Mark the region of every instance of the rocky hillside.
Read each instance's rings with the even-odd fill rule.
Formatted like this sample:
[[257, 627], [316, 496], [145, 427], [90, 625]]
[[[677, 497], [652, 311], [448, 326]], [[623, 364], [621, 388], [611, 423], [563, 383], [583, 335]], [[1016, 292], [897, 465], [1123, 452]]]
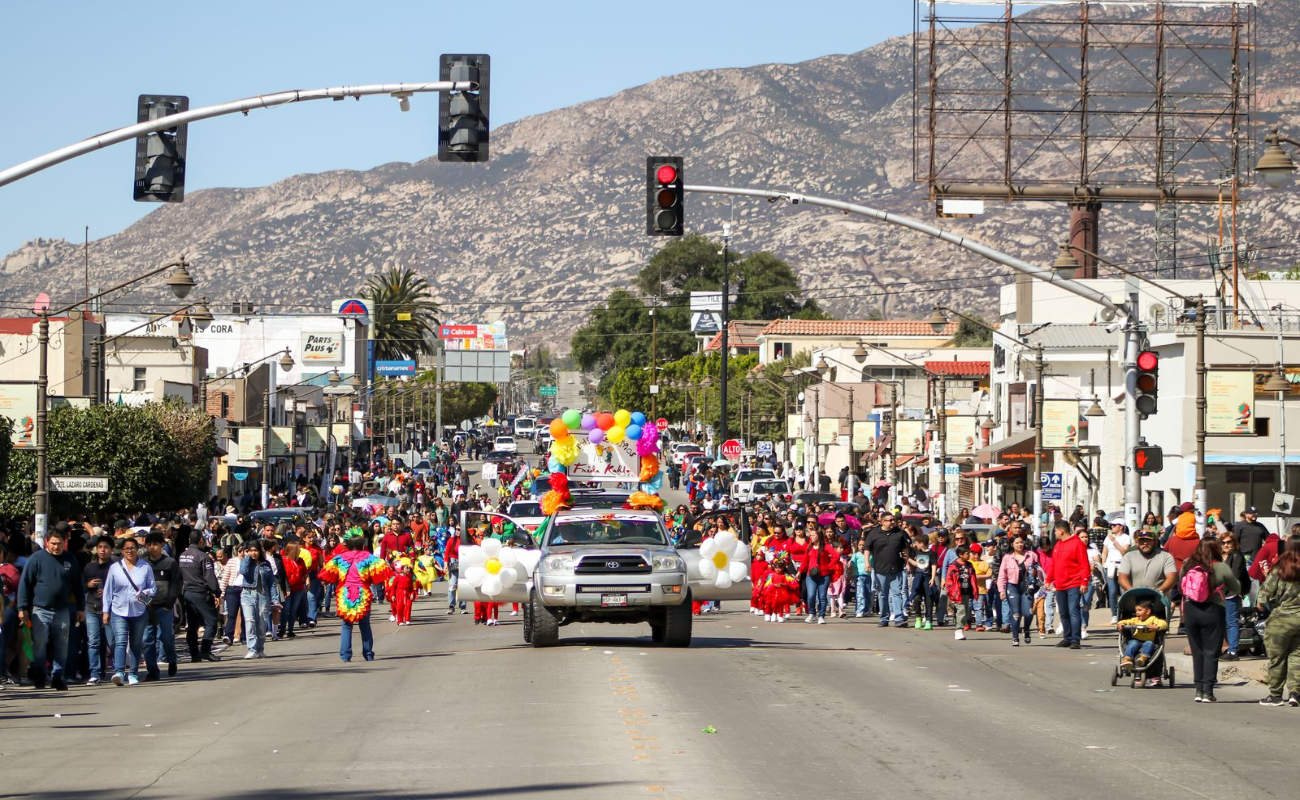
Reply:
[[[360, 286], [366, 276], [393, 265], [413, 266], [432, 281], [451, 318], [471, 322], [502, 311], [513, 331], [556, 342], [582, 322], [575, 303], [556, 310], [556, 299], [599, 302], [613, 286], [626, 285], [658, 243], [644, 236], [644, 159], [647, 154], [683, 154], [689, 183], [775, 187], [859, 201], [894, 212], [934, 218], [924, 187], [912, 181], [910, 43], [899, 37], [858, 52], [809, 61], [674, 75], [605, 98], [502, 125], [493, 132], [493, 159], [486, 165], [394, 163], [371, 170], [295, 176], [268, 188], [192, 191], [183, 205], [162, 207], [126, 230], [97, 243], [92, 285], [106, 285], [117, 275], [186, 251], [207, 294], [222, 303], [247, 298], [270, 309], [306, 311]], [[934, 241], [866, 220], [799, 206], [688, 196], [688, 229], [715, 235], [729, 215], [737, 221], [735, 243], [743, 250], [770, 249], [795, 265], [811, 295], [838, 316], [851, 317], [884, 307], [889, 314], [917, 313], [937, 301], [987, 312], [1006, 271]], [[1300, 0], [1269, 0], [1260, 13], [1259, 119], [1298, 126]], [[1066, 208], [1048, 204], [991, 205], [984, 218], [945, 221], [945, 225], [1030, 260], [1049, 264], [1066, 230]], [[27, 302], [36, 292], [81, 285], [80, 244], [38, 238], [0, 261], [0, 298]], [[1112, 206], [1102, 214], [1103, 249], [1116, 261], [1150, 260], [1154, 241], [1151, 208]], [[1242, 229], [1260, 240], [1287, 239], [1300, 210], [1295, 193], [1244, 192]], [[1186, 207], [1181, 222], [1184, 256], [1198, 257], [1215, 222], [1213, 209]]]

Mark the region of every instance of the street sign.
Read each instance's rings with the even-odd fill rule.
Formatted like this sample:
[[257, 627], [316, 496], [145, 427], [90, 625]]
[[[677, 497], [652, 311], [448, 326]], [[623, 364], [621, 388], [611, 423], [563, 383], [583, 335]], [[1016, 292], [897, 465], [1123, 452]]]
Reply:
[[558, 395], [558, 390], [556, 386], [541, 386], [539, 389], [539, 395], [545, 397], [554, 397]]
[[651, 384], [649, 387], [649, 394], [655, 395], [659, 393], [659, 384]]
[[325, 395], [345, 395], [352, 394], [354, 390], [351, 386], [345, 385], [333, 386], [326, 386], [322, 388], [322, 393]]
[[1063, 473], [1053, 472], [1043, 472], [1040, 477], [1040, 481], [1042, 493], [1042, 500], [1047, 501], [1059, 501], [1063, 500]]
[[723, 457], [730, 461], [735, 461], [740, 458], [742, 451], [742, 444], [738, 441], [734, 439], [730, 439], [722, 444], [721, 451]]
[[242, 481], [246, 480], [249, 476], [248, 470], [236, 470], [231, 473], [231, 477], [237, 481]]
[[656, 422], [656, 426], [662, 431], [667, 429], [669, 425], [667, 418], [659, 418]]
[[108, 491], [108, 476], [50, 476], [51, 488], [58, 492], [83, 492], [104, 493]]
[[763, 457], [771, 456], [773, 453], [773, 443], [770, 441], [758, 441], [756, 444], [756, 455]]

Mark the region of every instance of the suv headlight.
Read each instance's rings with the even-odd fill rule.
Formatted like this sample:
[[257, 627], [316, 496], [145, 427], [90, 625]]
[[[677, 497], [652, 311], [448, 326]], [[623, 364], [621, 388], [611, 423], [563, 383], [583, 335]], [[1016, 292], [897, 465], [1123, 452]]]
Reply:
[[672, 555], [665, 555], [661, 556], [654, 556], [651, 561], [653, 571], [662, 572], [679, 571], [683, 569], [683, 561], [679, 557]]
[[572, 556], [566, 555], [551, 555], [542, 560], [542, 566], [544, 570], [554, 572], [565, 571], [569, 571], [573, 569], [574, 561]]

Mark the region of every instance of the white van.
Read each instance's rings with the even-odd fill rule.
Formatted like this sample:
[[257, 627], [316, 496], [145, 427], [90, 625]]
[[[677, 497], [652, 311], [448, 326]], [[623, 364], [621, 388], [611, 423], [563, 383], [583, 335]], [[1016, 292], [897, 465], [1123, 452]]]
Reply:
[[532, 438], [536, 429], [536, 422], [535, 418], [529, 417], [517, 417], [514, 422], [514, 432], [517, 437]]

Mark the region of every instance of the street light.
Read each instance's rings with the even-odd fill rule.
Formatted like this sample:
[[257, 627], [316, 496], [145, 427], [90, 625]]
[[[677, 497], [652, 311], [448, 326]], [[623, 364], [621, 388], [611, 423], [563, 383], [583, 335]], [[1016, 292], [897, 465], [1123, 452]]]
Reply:
[[1284, 142], [1293, 145], [1300, 145], [1297, 141], [1280, 133], [1279, 127], [1275, 126], [1265, 137], [1266, 147], [1254, 169], [1262, 178], [1268, 187], [1274, 189], [1282, 188], [1290, 183], [1297, 168], [1295, 163], [1280, 145]]
[[1062, 243], [1059, 247], [1057, 257], [1052, 265], [1053, 271], [1061, 278], [1065, 280], [1072, 280], [1080, 266], [1078, 261], [1071, 252], [1071, 245], [1068, 243]]

